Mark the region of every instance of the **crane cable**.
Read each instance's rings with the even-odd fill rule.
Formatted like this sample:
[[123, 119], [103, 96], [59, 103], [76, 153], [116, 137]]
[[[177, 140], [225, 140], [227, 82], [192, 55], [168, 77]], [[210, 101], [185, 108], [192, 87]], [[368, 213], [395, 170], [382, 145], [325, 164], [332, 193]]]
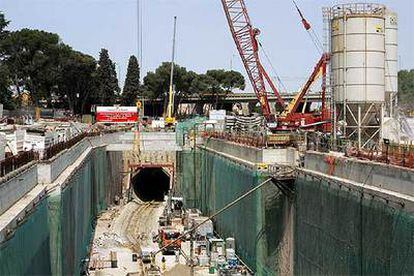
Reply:
[[303, 26], [307, 32], [312, 41], [319, 53], [320, 54], [322, 54], [324, 52], [324, 48], [318, 36], [314, 30], [313, 29], [311, 25], [305, 18], [296, 1], [294, 0], [292, 0], [293, 3], [298, 13], [301, 18], [301, 23], [302, 21]]
[[280, 77], [272, 63], [269, 56], [265, 50], [263, 46], [259, 40], [258, 43], [265, 57], [265, 58], [269, 64], [273, 73], [275, 76], [279, 84], [279, 86], [283, 88], [284, 90], [284, 92], [288, 92], [288, 90], [282, 81]]

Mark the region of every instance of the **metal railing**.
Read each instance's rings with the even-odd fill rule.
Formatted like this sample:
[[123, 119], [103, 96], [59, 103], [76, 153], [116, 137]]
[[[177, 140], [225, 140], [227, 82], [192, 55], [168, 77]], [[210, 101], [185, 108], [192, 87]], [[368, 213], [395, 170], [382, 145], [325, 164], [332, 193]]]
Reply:
[[43, 155], [42, 160], [47, 160], [51, 158], [66, 149], [70, 148], [82, 140], [83, 138], [88, 137], [88, 133], [81, 133], [81, 134], [67, 141], [58, 143], [51, 146], [45, 149]]
[[376, 148], [368, 149], [359, 149], [352, 147], [348, 148], [345, 152], [346, 156], [353, 157], [363, 160], [367, 160], [389, 164], [409, 168], [414, 168], [414, 145], [386, 144], [382, 143], [380, 147]]
[[0, 178], [16, 170], [33, 161], [44, 160], [48, 160], [63, 151], [72, 147], [83, 139], [87, 137], [92, 137], [99, 136], [103, 134], [107, 134], [112, 133], [130, 130], [131, 127], [125, 127], [123, 128], [119, 128], [106, 130], [102, 130], [90, 132], [86, 133], [87, 132], [82, 133], [67, 141], [58, 143], [53, 145], [49, 147], [44, 150], [42, 155], [35, 151], [34, 150], [21, 152], [16, 155], [8, 157], [0, 162]]
[[248, 146], [254, 147], [261, 148], [266, 146], [266, 137], [260, 133], [238, 133], [218, 131], [207, 131], [202, 133], [202, 137], [205, 138], [211, 138], [222, 139], [231, 142]]
[[1, 161], [0, 162], [0, 177], [2, 177], [13, 171], [18, 169], [31, 162], [39, 159], [39, 155], [37, 152], [33, 151], [25, 151], [27, 152], [22, 152], [17, 155], [13, 156], [11, 156]]

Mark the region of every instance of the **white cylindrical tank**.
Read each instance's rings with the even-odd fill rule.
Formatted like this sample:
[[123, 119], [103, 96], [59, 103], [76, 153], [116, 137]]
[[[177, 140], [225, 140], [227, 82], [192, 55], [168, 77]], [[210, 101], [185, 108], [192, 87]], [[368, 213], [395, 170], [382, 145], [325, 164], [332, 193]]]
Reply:
[[396, 13], [386, 8], [385, 17], [385, 48], [386, 52], [385, 63], [385, 88], [386, 94], [394, 94], [398, 92], [398, 18]]
[[343, 102], [351, 103], [372, 102], [385, 102], [385, 96], [385, 6], [376, 4], [345, 4], [334, 6], [331, 10], [331, 42], [331, 48], [332, 56], [331, 60], [334, 94], [336, 103]]

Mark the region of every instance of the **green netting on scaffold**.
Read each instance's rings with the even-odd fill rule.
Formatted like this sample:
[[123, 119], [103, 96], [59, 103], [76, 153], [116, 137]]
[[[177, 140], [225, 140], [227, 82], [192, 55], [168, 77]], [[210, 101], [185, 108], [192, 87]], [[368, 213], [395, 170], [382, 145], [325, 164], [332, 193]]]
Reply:
[[[293, 242], [292, 205], [285, 195], [284, 196], [274, 184], [270, 183], [220, 215], [215, 220], [215, 230], [223, 237], [235, 237], [237, 253], [248, 266], [259, 275], [273, 275], [288, 274], [292, 272], [290, 247]], [[178, 190], [184, 196], [186, 207], [197, 207], [206, 215], [210, 215], [260, 183], [265, 179], [258, 171], [205, 150], [197, 150], [197, 152], [191, 151], [184, 151], [177, 154]], [[191, 200], [186, 200], [187, 196]]]
[[49, 197], [49, 223], [51, 234], [52, 270], [54, 275], [79, 275], [83, 268], [85, 258], [87, 258], [90, 243], [93, 233], [94, 220], [99, 213], [104, 210], [111, 204], [114, 197], [113, 190], [113, 186], [117, 186], [121, 183], [111, 183], [120, 179], [113, 177], [120, 174], [119, 166], [110, 163], [107, 153], [104, 148], [98, 148], [93, 150], [90, 156], [84, 161], [82, 166], [67, 179], [62, 190], [55, 191]]
[[176, 134], [176, 141], [177, 145], [182, 146], [185, 144], [185, 136], [192, 132], [194, 128], [196, 125], [201, 123], [207, 119], [204, 117], [194, 117], [194, 118], [183, 121], [177, 123], [175, 130]]
[[36, 207], [31, 214], [27, 216], [13, 232], [9, 239], [0, 244], [0, 275], [47, 275], [51, 274], [49, 238], [47, 202], [44, 198]]
[[[255, 171], [214, 154], [203, 151], [202, 154], [201, 176], [199, 198], [197, 202], [203, 213], [210, 215], [215, 211], [220, 209], [244, 193], [256, 186], [259, 182], [260, 177]], [[251, 269], [256, 269], [257, 255], [260, 236], [261, 226], [260, 193], [255, 193], [250, 195], [242, 201], [217, 217], [214, 221], [215, 223], [215, 229], [222, 237], [235, 237], [236, 242], [237, 253]]]
[[[85, 258], [87, 258], [89, 246], [93, 233], [93, 224], [97, 214], [107, 208], [113, 201], [115, 195], [119, 195], [121, 174], [121, 165], [122, 153], [108, 155], [104, 148], [95, 148], [83, 162], [79, 169], [73, 172], [65, 182], [62, 187], [58, 185], [40, 203], [18, 226], [7, 240], [0, 245], [0, 275], [79, 275], [83, 267]], [[115, 165], [110, 162], [117, 162]]]
[[55, 240], [51, 240], [53, 251], [52, 258], [54, 267], [53, 272], [58, 275], [79, 275], [82, 269], [82, 264], [88, 253], [88, 248], [92, 235], [92, 229], [95, 210], [93, 205], [92, 174], [92, 160], [89, 158], [78, 171], [75, 172], [65, 184], [65, 187], [59, 192], [51, 196], [51, 201], [49, 209], [52, 223], [50, 225], [56, 228], [51, 228]]
[[174, 187], [174, 193], [181, 195], [184, 199], [185, 206], [188, 208], [198, 208], [196, 201], [200, 196], [198, 187], [200, 179], [200, 152], [198, 151], [186, 150], [176, 152], [176, 162], [177, 180], [176, 187]]
[[363, 195], [360, 191], [351, 190], [343, 186], [310, 176], [300, 176], [296, 182], [296, 191], [295, 252], [295, 265], [294, 270], [296, 275], [414, 275], [414, 216], [403, 209], [401, 205], [367, 194]]

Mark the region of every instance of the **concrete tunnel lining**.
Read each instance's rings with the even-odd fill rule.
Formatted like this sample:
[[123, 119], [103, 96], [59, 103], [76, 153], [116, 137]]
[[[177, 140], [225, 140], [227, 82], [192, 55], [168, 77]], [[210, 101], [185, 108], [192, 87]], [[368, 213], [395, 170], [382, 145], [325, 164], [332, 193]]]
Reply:
[[144, 168], [139, 170], [136, 174], [131, 180], [131, 186], [136, 196], [141, 200], [146, 202], [151, 201], [164, 201], [164, 196], [168, 193], [170, 186], [170, 178], [169, 174], [165, 172], [163, 168]]

